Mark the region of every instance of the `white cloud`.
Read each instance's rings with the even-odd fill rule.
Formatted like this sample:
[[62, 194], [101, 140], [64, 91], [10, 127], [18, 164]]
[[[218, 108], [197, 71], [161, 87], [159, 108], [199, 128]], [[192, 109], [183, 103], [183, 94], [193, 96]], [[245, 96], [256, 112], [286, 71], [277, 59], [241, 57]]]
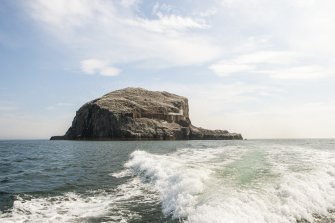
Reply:
[[121, 0], [121, 5], [125, 7], [130, 7], [134, 5], [139, 1], [137, 0]]
[[293, 52], [281, 51], [260, 51], [256, 51], [249, 53], [239, 55], [234, 58], [230, 58], [226, 60], [223, 60], [218, 63], [210, 65], [208, 68], [220, 76], [228, 76], [237, 73], [246, 73], [263, 72], [262, 69], [264, 69], [264, 65], [271, 65], [272, 67], [281, 66], [286, 66], [292, 64], [298, 60], [298, 54]]
[[117, 76], [121, 72], [120, 69], [110, 66], [109, 66], [107, 62], [102, 60], [96, 59], [86, 59], [88, 60], [83, 60], [80, 62], [82, 71], [87, 74], [91, 74], [89, 75], [95, 74], [99, 74], [105, 76]]
[[[204, 19], [170, 13], [166, 14], [161, 13], [154, 18], [144, 16], [142, 12], [129, 7], [121, 7], [117, 2], [97, 0], [95, 1], [81, 0], [83, 1], [75, 0], [69, 5], [67, 0], [47, 1], [37, 0], [33, 0], [26, 3], [28, 6], [28, 13], [48, 32], [52, 33], [61, 43], [66, 45], [77, 51], [76, 53], [85, 57], [105, 58], [118, 64], [126, 64], [130, 63], [135, 64], [139, 67], [161, 68], [202, 64], [217, 58], [221, 51], [220, 47], [213, 44], [211, 38], [204, 33], [197, 32], [209, 27]], [[114, 73], [111, 70], [103, 72], [107, 74]]]
[[221, 6], [217, 8], [216, 22], [213, 26], [218, 31], [214, 33], [220, 37], [223, 43], [225, 51], [221, 56], [221, 60], [209, 66], [209, 69], [220, 76], [224, 76], [235, 75], [239, 73], [247, 74], [251, 81], [253, 77], [260, 78], [259, 74], [276, 80], [280, 79], [289, 81], [296, 79], [318, 79], [335, 76], [335, 45], [332, 43], [335, 38], [335, 29], [332, 24], [335, 19], [335, 2], [330, 0], [310, 0], [306, 1], [302, 0], [297, 0], [293, 1], [287, 0], [279, 1], [257, 0], [246, 1], [240, 0], [220, 0]]
[[235, 73], [248, 72], [253, 70], [254, 68], [254, 66], [245, 64], [231, 63], [224, 63], [224, 62], [222, 63], [214, 64], [210, 66], [209, 65], [209, 69], [216, 73], [217, 75], [222, 76], [228, 76]]
[[329, 67], [314, 64], [310, 65], [304, 65], [303, 61], [311, 58], [294, 52], [286, 51], [256, 51], [254, 52], [240, 55], [235, 58], [230, 58], [226, 60], [223, 60], [218, 63], [210, 65], [208, 68], [218, 75], [221, 76], [227, 76], [239, 73], [243, 73], [253, 75], [265, 74], [271, 78], [278, 79], [315, 79], [328, 77], [335, 75], [335, 69], [327, 68]]
[[294, 67], [286, 69], [271, 70], [267, 71], [261, 71], [264, 73], [269, 74], [271, 78], [280, 79], [317, 79], [331, 76], [335, 74], [335, 70], [330, 70], [320, 66], [296, 66], [298, 67]]
[[282, 65], [289, 64], [294, 62], [299, 58], [299, 54], [294, 52], [286, 51], [273, 51], [269, 50], [267, 51], [261, 50], [263, 51], [257, 51], [250, 53], [241, 55], [235, 59], [233, 60], [237, 63], [242, 64], [278, 64]]
[[[226, 23], [226, 32], [230, 32], [233, 38], [232, 43], [236, 46], [241, 45], [248, 35], [257, 37], [265, 35], [270, 38], [271, 48], [283, 50], [294, 51], [303, 54], [313, 55], [317, 58], [325, 60], [331, 55], [334, 55], [335, 49], [333, 42], [335, 38], [335, 29], [332, 24], [335, 19], [334, 8], [335, 10], [335, 2], [331, 0], [284, 0], [280, 1], [258, 0], [245, 1], [241, 0], [221, 0], [221, 11], [221, 17]], [[238, 29], [235, 28], [237, 25]]]
[[[274, 64], [278, 64], [290, 60], [298, 55], [313, 55], [317, 61], [311, 65], [327, 66], [318, 62], [331, 64], [335, 63], [333, 38], [335, 38], [335, 30], [332, 25], [335, 18], [335, 4], [332, 0], [308, 1], [298, 0], [294, 1], [286, 0], [281, 1], [255, 0], [246, 2], [242, 0], [232, 0], [209, 1], [204, 4], [201, 0], [190, 3], [174, 3], [175, 5], [155, 2], [156, 4], [134, 0], [106, 1], [73, 0], [73, 1], [60, 0], [54, 1], [32, 0], [24, 4], [29, 6], [28, 11], [47, 31], [52, 33], [66, 44], [79, 51], [78, 54], [90, 57], [107, 58], [116, 63], [130, 63], [135, 64], [139, 67], [148, 67], [148, 63], [155, 68], [182, 66], [210, 63], [219, 58], [232, 59], [223, 55], [233, 55], [234, 59], [239, 55], [251, 53], [249, 58], [240, 58], [240, 65], [244, 59], [252, 63], [257, 63], [265, 59]], [[250, 38], [259, 39], [267, 38], [266, 42], [259, 41], [257, 46], [247, 46], [247, 42]], [[247, 47], [254, 47], [255, 54], [245, 51]], [[230, 67], [237, 62], [230, 61]], [[238, 53], [234, 50], [243, 50]]]
[[152, 32], [164, 33], [177, 34], [180, 32], [186, 31], [192, 29], [205, 29], [210, 27], [203, 21], [197, 21], [189, 17], [184, 17], [176, 15], [160, 15], [158, 19], [151, 19], [139, 18], [128, 20], [127, 21], [128, 24], [142, 28]]
[[32, 17], [41, 22], [49, 25], [53, 27], [57, 27], [59, 29], [63, 29], [82, 26], [86, 22], [89, 17], [93, 16], [94, 8], [90, 7], [87, 0], [82, 0], [62, 1], [64, 0], [56, 1], [52, 1], [35, 0], [28, 3], [28, 9]]

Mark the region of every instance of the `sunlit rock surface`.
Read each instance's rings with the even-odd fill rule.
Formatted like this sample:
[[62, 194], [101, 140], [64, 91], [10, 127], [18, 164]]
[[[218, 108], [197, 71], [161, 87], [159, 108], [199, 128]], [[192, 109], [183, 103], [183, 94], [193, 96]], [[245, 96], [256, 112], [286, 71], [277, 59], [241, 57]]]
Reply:
[[241, 134], [231, 133], [225, 130], [209, 130], [192, 126], [189, 116], [189, 112], [188, 99], [168, 92], [150, 91], [140, 88], [126, 88], [111, 92], [99, 98], [85, 104], [77, 111], [71, 126], [64, 136], [53, 136], [50, 140], [124, 140], [176, 140], [199, 139], [242, 139]]

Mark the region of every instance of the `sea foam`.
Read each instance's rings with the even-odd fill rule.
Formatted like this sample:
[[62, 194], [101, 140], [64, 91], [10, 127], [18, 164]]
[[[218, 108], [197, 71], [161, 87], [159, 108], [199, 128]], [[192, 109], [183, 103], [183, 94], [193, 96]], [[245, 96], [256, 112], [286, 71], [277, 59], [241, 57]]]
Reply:
[[140, 220], [142, 216], [130, 209], [135, 203], [145, 203], [156, 202], [156, 193], [150, 192], [150, 188], [145, 188], [146, 185], [140, 182], [138, 178], [134, 178], [127, 182], [110, 191], [102, 190], [88, 191], [84, 194], [80, 194], [72, 192], [57, 196], [40, 197], [36, 197], [28, 195], [23, 195], [17, 196], [12, 207], [8, 212], [0, 213], [0, 222], [33, 222], [35, 223], [54, 222], [120, 222], [124, 223], [130, 220]]
[[[335, 161], [333, 153], [306, 148], [283, 146], [277, 148], [273, 146], [272, 148], [265, 148], [244, 149], [238, 148], [196, 149], [181, 149], [174, 153], [166, 155], [153, 154], [143, 151], [136, 151], [132, 153], [130, 159], [125, 166], [131, 170], [142, 179], [142, 182], [149, 183], [160, 195], [163, 213], [186, 222], [198, 223], [220, 223], [224, 222], [233, 223], [292, 223], [302, 219], [315, 223], [315, 215], [327, 216], [330, 210], [335, 210]], [[254, 153], [261, 154], [267, 169], [266, 178], [258, 176], [247, 184], [242, 184], [236, 180], [236, 175], [243, 175], [243, 171], [248, 173], [248, 168], [238, 169], [236, 163], [249, 162]], [[228, 168], [233, 174], [224, 174]]]

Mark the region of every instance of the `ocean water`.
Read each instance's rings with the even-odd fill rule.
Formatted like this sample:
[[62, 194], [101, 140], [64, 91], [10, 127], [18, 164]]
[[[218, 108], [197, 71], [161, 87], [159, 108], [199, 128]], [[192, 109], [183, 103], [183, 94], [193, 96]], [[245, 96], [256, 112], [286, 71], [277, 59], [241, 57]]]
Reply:
[[99, 142], [85, 141], [0, 141], [0, 222], [140, 222], [243, 223], [335, 222], [335, 140], [314, 140], [258, 140], [236, 141], [107, 141]]

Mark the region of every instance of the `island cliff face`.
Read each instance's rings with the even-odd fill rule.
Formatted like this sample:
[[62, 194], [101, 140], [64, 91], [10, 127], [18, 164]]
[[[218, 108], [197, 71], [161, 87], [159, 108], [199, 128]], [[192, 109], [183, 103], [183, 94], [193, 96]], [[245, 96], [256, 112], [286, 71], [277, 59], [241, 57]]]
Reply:
[[111, 92], [99, 98], [85, 104], [77, 111], [71, 126], [64, 136], [53, 136], [50, 140], [127, 140], [176, 140], [199, 139], [243, 139], [241, 134], [231, 133], [225, 130], [209, 130], [192, 126], [189, 116], [188, 98], [166, 92], [150, 91], [140, 88], [126, 88]]

